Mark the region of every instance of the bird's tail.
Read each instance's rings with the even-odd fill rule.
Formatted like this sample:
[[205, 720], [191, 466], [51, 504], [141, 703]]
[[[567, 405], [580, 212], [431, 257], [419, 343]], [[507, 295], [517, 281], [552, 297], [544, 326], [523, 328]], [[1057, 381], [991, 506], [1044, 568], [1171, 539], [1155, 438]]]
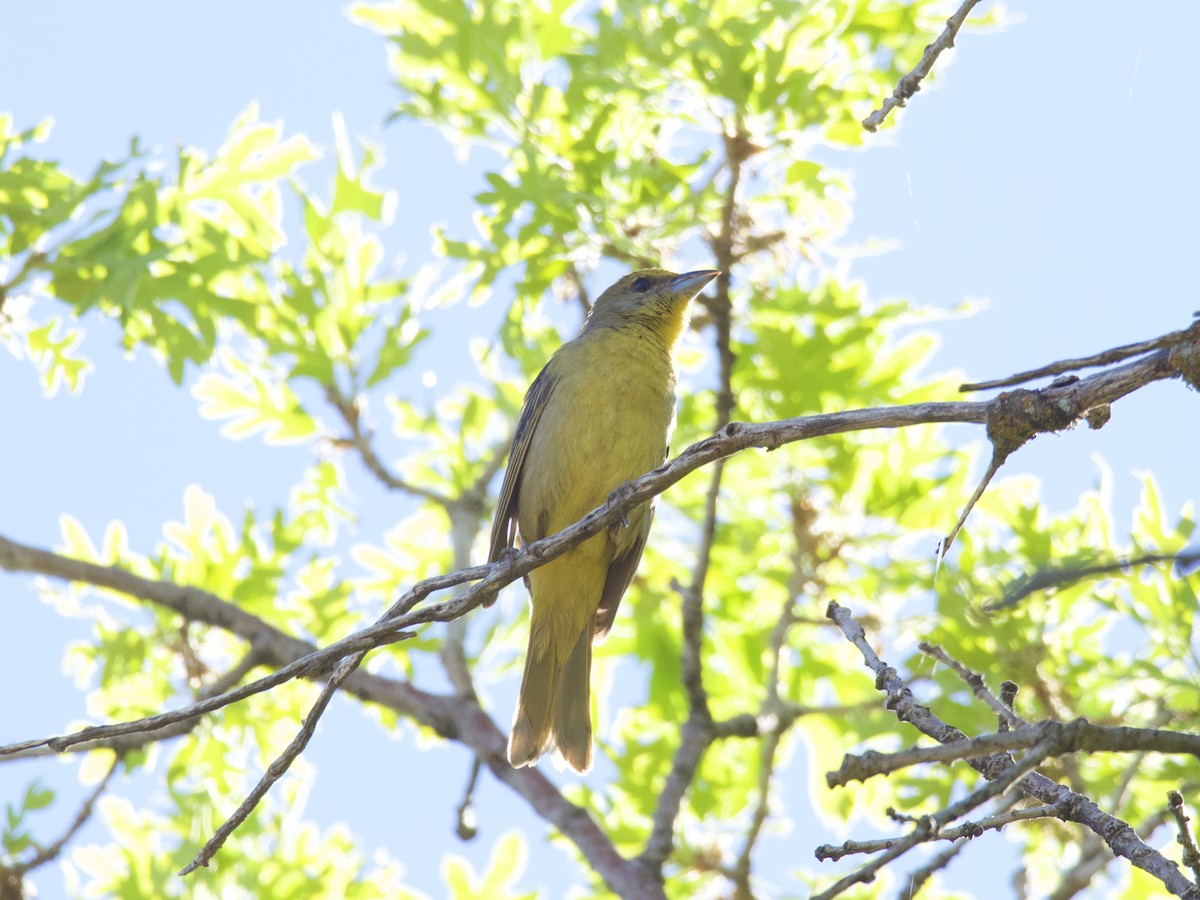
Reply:
[[522, 683], [508, 749], [508, 760], [515, 768], [532, 764], [554, 745], [565, 762], [578, 772], [589, 771], [592, 761], [592, 731], [590, 705], [590, 676], [594, 614], [579, 634], [568, 656], [561, 663], [551, 641], [535, 641], [532, 627]]

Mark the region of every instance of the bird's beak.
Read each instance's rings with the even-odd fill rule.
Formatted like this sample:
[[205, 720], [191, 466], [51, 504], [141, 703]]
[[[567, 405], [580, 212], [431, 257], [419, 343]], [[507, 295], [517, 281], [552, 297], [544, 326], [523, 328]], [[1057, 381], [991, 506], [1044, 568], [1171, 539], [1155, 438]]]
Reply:
[[714, 279], [720, 274], [718, 270], [698, 270], [676, 276], [669, 284], [670, 291], [686, 294], [690, 299], [698, 294]]

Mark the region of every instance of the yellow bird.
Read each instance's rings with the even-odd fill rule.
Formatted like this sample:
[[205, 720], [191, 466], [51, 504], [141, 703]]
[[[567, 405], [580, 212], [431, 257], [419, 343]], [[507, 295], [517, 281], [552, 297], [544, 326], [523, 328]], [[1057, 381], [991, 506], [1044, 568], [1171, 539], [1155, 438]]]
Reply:
[[[675, 349], [688, 321], [690, 301], [720, 273], [708, 269], [679, 275], [659, 269], [645, 269], [626, 276], [604, 292], [591, 308], [579, 336], [559, 348], [531, 385], [524, 400], [492, 530], [489, 561], [499, 560], [517, 537], [527, 544], [560, 531], [603, 503], [621, 486], [664, 462], [675, 415]], [[627, 522], [601, 532], [528, 575], [532, 612], [526, 663], [508, 749], [508, 759], [515, 768], [531, 764], [552, 746], [575, 771], [586, 772], [592, 763], [590, 680], [592, 642], [608, 632], [642, 555], [653, 515], [653, 504], [645, 504], [627, 514]]]

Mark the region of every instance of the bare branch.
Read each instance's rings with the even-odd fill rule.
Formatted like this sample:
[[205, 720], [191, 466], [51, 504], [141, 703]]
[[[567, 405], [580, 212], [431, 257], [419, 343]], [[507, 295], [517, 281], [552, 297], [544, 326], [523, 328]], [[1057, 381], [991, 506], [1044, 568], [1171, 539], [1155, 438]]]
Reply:
[[921, 652], [934, 658], [952, 668], [972, 690], [975, 696], [994, 710], [1001, 721], [1011, 727], [1019, 727], [1027, 724], [1023, 719], [1015, 714], [1011, 707], [1011, 703], [1005, 703], [990, 692], [982, 676], [967, 667], [952, 657], [942, 648], [923, 641], [917, 646]]
[[58, 840], [37, 852], [33, 857], [23, 863], [13, 865], [4, 872], [5, 877], [15, 878], [18, 883], [25, 874], [56, 859], [66, 846], [91, 817], [95, 804], [105, 791], [122, 760], [122, 754], [116, 753], [106, 773], [86, 799], [71, 824]]
[[[1127, 823], [1102, 811], [1093, 801], [1035, 772], [1029, 772], [1021, 782], [1021, 791], [1044, 804], [1063, 804], [1063, 819], [1081, 824], [1103, 839], [1113, 853], [1154, 876], [1173, 894], [1193, 900], [1200, 900], [1200, 889], [1188, 881], [1175, 864], [1147, 845]], [[962, 732], [942, 722], [926, 708], [917, 703], [897, 672], [881, 660], [870, 645], [862, 628], [845, 608], [831, 601], [828, 611], [828, 617], [838, 624], [845, 636], [861, 653], [865, 663], [876, 675], [876, 688], [887, 696], [887, 708], [895, 713], [900, 721], [907, 722], [941, 743], [969, 742]], [[968, 763], [988, 779], [999, 779], [1012, 771], [1013, 762], [1006, 752], [968, 759]]]
[[[977, 837], [990, 830], [998, 830], [1014, 822], [1058, 816], [1061, 808], [1056, 805], [1040, 805], [1035, 807], [1019, 808], [942, 830], [929, 839], [936, 841], [955, 841]], [[816, 849], [815, 855], [818, 860], [836, 861], [853, 854], [874, 853], [890, 849], [901, 837], [867, 841], [847, 841], [838, 846], [822, 845]]]
[[983, 495], [990, 482], [1005, 460], [1007, 454], [1002, 455], [999, 450], [995, 449], [987, 467], [972, 495], [968, 500], [951, 530], [943, 540], [938, 544], [937, 556], [939, 560], [944, 559], [958, 534], [978, 501]]
[[982, 603], [983, 611], [992, 613], [1011, 608], [1032, 594], [1070, 585], [1089, 578], [1107, 575], [1117, 572], [1126, 572], [1131, 568], [1163, 562], [1173, 563], [1185, 569], [1200, 561], [1200, 550], [1173, 554], [1151, 554], [1094, 565], [1083, 565], [1046, 568], [1020, 577], [1007, 589], [1003, 597]]
[[[775, 771], [780, 743], [790, 723], [776, 716], [772, 727], [763, 735], [758, 780], [756, 787], [757, 796], [751, 821], [733, 870], [736, 900], [747, 900], [753, 896], [750, 883], [752, 854], [770, 812], [771, 784]], [[772, 681], [772, 689], [777, 692], [777, 681]], [[769, 698], [767, 705], [771, 705]]]
[[882, 105], [863, 120], [862, 125], [867, 131], [875, 132], [894, 108], [905, 106], [907, 101], [920, 89], [922, 81], [929, 75], [938, 57], [945, 50], [954, 46], [954, 40], [970, 12], [980, 0], [964, 0], [963, 4], [947, 21], [945, 29], [934, 42], [928, 45], [918, 65], [900, 80], [890, 97], [886, 98]]
[[967, 845], [966, 841], [955, 843], [936, 854], [927, 864], [912, 872], [907, 878], [907, 882], [901, 889], [897, 896], [899, 900], [911, 900], [916, 896], [933, 874], [947, 867]]
[[959, 392], [971, 392], [1017, 385], [1039, 378], [1052, 376], [1087, 368], [1110, 365], [1126, 359], [1195, 339], [1200, 331], [1200, 322], [1187, 328], [1152, 339], [1110, 349], [1088, 357], [1060, 360], [1035, 369], [998, 379], [960, 385]]
[[218, 829], [193, 860], [179, 872], [179, 876], [185, 876], [200, 866], [206, 866], [236, 829], [242, 824], [274, 784], [283, 776], [307, 745], [315, 732], [317, 723], [333, 696], [366, 655], [365, 650], [343, 659], [320, 693], [310, 712], [306, 716], [298, 733], [281, 755], [271, 763], [262, 777], [239, 807]]
[[745, 713], [714, 722], [712, 726], [713, 740], [736, 738], [758, 738], [778, 729], [786, 731], [800, 718], [817, 715], [824, 716], [841, 716], [846, 714], [867, 712], [877, 707], [877, 702], [873, 700], [857, 703], [808, 706], [780, 699], [777, 708], [770, 712], [763, 710], [757, 714]]
[[[270, 789], [286, 772], [311, 740], [317, 724], [333, 695], [362, 662], [366, 655], [365, 649], [341, 660], [332, 676], [323, 688], [296, 736], [274, 761], [243, 802], [204, 846], [194, 860], [179, 873], [182, 877], [201, 866], [207, 866], [226, 841], [245, 820]], [[459, 694], [473, 697], [475, 692], [463, 649], [467, 620], [464, 616], [448, 623], [448, 632], [439, 654], [449, 678]], [[466, 568], [475, 532], [473, 515], [463, 515], [463, 507], [454, 504], [447, 506], [451, 517], [454, 560], [456, 565]], [[481, 765], [476, 757], [471, 786]], [[460, 810], [460, 829], [463, 822], [463, 810]], [[471, 800], [469, 793], [464, 805]]]
[[[79, 743], [57, 751], [46, 744], [22, 751], [0, 756], [0, 763], [39, 757], [59, 755], [63, 753], [84, 753], [96, 750], [112, 750], [119, 756], [144, 747], [149, 744], [161, 742], [190, 734], [200, 721], [198, 717], [181, 717], [169, 724], [153, 730], [135, 732]], [[236, 665], [206, 686], [199, 696], [206, 699], [222, 695], [236, 687], [257, 666], [264, 664], [265, 658], [252, 647]]]
[[1178, 791], [1173, 790], [1168, 792], [1168, 808], [1175, 820], [1177, 828], [1177, 842], [1183, 847], [1182, 864], [1193, 871], [1195, 880], [1200, 884], [1200, 850], [1197, 846], [1195, 836], [1189, 824], [1190, 820], [1186, 813], [1182, 794]]
[[336, 385], [329, 384], [324, 386], [326, 399], [337, 411], [350, 432], [350, 436], [336, 441], [337, 446], [354, 448], [369, 472], [389, 490], [406, 493], [445, 506], [451, 502], [450, 498], [436, 491], [413, 484], [393, 474], [375, 452], [372, 442], [373, 434], [363, 429], [361, 412], [357, 402], [344, 394]]
[[1200, 734], [1148, 728], [1096, 725], [1083, 718], [1067, 723], [1047, 721], [965, 740], [889, 753], [869, 751], [859, 755], [847, 754], [838, 770], [827, 773], [826, 780], [830, 787], [842, 786], [852, 781], [864, 781], [871, 777], [922, 763], [947, 762], [996, 754], [1046, 744], [1048, 757], [1084, 752], [1154, 752], [1200, 756]]
[[[689, 713], [681, 728], [680, 744], [673, 758], [671, 768], [654, 812], [651, 832], [640, 860], [660, 873], [674, 846], [674, 825], [687, 790], [691, 786], [703, 755], [714, 740], [713, 722], [703, 681], [701, 658], [703, 635], [703, 596], [716, 530], [717, 506], [725, 463], [719, 459], [713, 467], [706, 497], [700, 545], [690, 586], [682, 592], [682, 643], [681, 654], [682, 679], [688, 697]], [[716, 427], [723, 430], [730, 423], [735, 405], [732, 384], [734, 357], [731, 339], [732, 302], [730, 292], [735, 255], [737, 198], [747, 137], [740, 119], [733, 134], [725, 137], [725, 167], [729, 170], [719, 230], [709, 241], [719, 270], [714, 297], [699, 298], [712, 318], [719, 371], [716, 404]]]
[[[1077, 862], [1064, 872], [1055, 889], [1048, 894], [1046, 900], [1069, 900], [1091, 887], [1096, 875], [1107, 867], [1113, 860], [1103, 841], [1093, 833], [1088, 832], [1081, 843], [1080, 856]], [[1169, 815], [1165, 808], [1157, 811], [1139, 826], [1137, 832], [1144, 840], [1149, 840], [1153, 835], [1166, 821]]]
[[758, 720], [763, 726], [757, 794], [754, 811], [741, 848], [733, 867], [735, 900], [745, 900], [752, 897], [751, 874], [753, 852], [768, 818], [771, 806], [771, 784], [777, 765], [779, 748], [784, 735], [796, 720], [799, 707], [780, 696], [783, 651], [791, 629], [796, 623], [796, 604], [805, 587], [817, 580], [820, 561], [816, 550], [820, 539], [813, 529], [816, 518], [815, 510], [797, 489], [790, 498], [793, 545], [791, 556], [792, 566], [787, 593], [768, 642], [770, 666], [767, 682], [767, 694]]
[[486, 498], [488, 485], [501, 470], [508, 457], [514, 435], [510, 433], [502, 442], [493, 446], [489, 452], [487, 462], [467, 493], [464, 497], [480, 497], [479, 505], [482, 518], [483, 499]]
[[[465, 644], [468, 621], [467, 617], [461, 617], [448, 623], [443, 641], [439, 651], [439, 658], [448, 677], [456, 692], [461, 694], [474, 695], [475, 685], [466, 659]], [[479, 517], [476, 511], [458, 504], [448, 506], [451, 528], [452, 561], [456, 569], [469, 567], [471, 550], [478, 530]]]
[[852, 873], [840, 879], [824, 891], [813, 896], [812, 900], [827, 900], [843, 892], [855, 884], [871, 882], [879, 870], [920, 843], [926, 842], [940, 830], [942, 826], [1006, 791], [1025, 777], [1045, 759], [1051, 748], [1050, 739], [1031, 748], [1021, 761], [1010, 765], [1008, 769], [970, 794], [933, 815], [922, 817], [909, 835], [899, 840], [879, 857]]
[[683, 635], [681, 654], [682, 681], [688, 698], [689, 714], [681, 729], [680, 743], [675, 753], [670, 771], [654, 812], [651, 833], [641, 857], [645, 864], [660, 871], [674, 846], [674, 825], [687, 790], [691, 785], [703, 755], [714, 739], [713, 722], [703, 681], [700, 655], [703, 633], [703, 589], [715, 534], [716, 503], [723, 467], [719, 461], [714, 469], [706, 499], [705, 527], [692, 584], [681, 592]]
[[593, 304], [583, 280], [582, 274], [575, 262], [570, 262], [563, 277], [568, 289], [573, 295], [580, 307], [584, 318], [590, 311]]

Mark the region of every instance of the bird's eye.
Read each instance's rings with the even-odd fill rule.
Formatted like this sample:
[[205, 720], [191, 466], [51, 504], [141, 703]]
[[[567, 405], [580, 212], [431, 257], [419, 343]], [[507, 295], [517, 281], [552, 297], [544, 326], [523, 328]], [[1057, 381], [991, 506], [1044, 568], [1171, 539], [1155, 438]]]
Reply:
[[644, 293], [648, 291], [650, 287], [650, 282], [648, 278], [642, 277], [636, 279], [631, 286], [632, 290], [637, 293]]

